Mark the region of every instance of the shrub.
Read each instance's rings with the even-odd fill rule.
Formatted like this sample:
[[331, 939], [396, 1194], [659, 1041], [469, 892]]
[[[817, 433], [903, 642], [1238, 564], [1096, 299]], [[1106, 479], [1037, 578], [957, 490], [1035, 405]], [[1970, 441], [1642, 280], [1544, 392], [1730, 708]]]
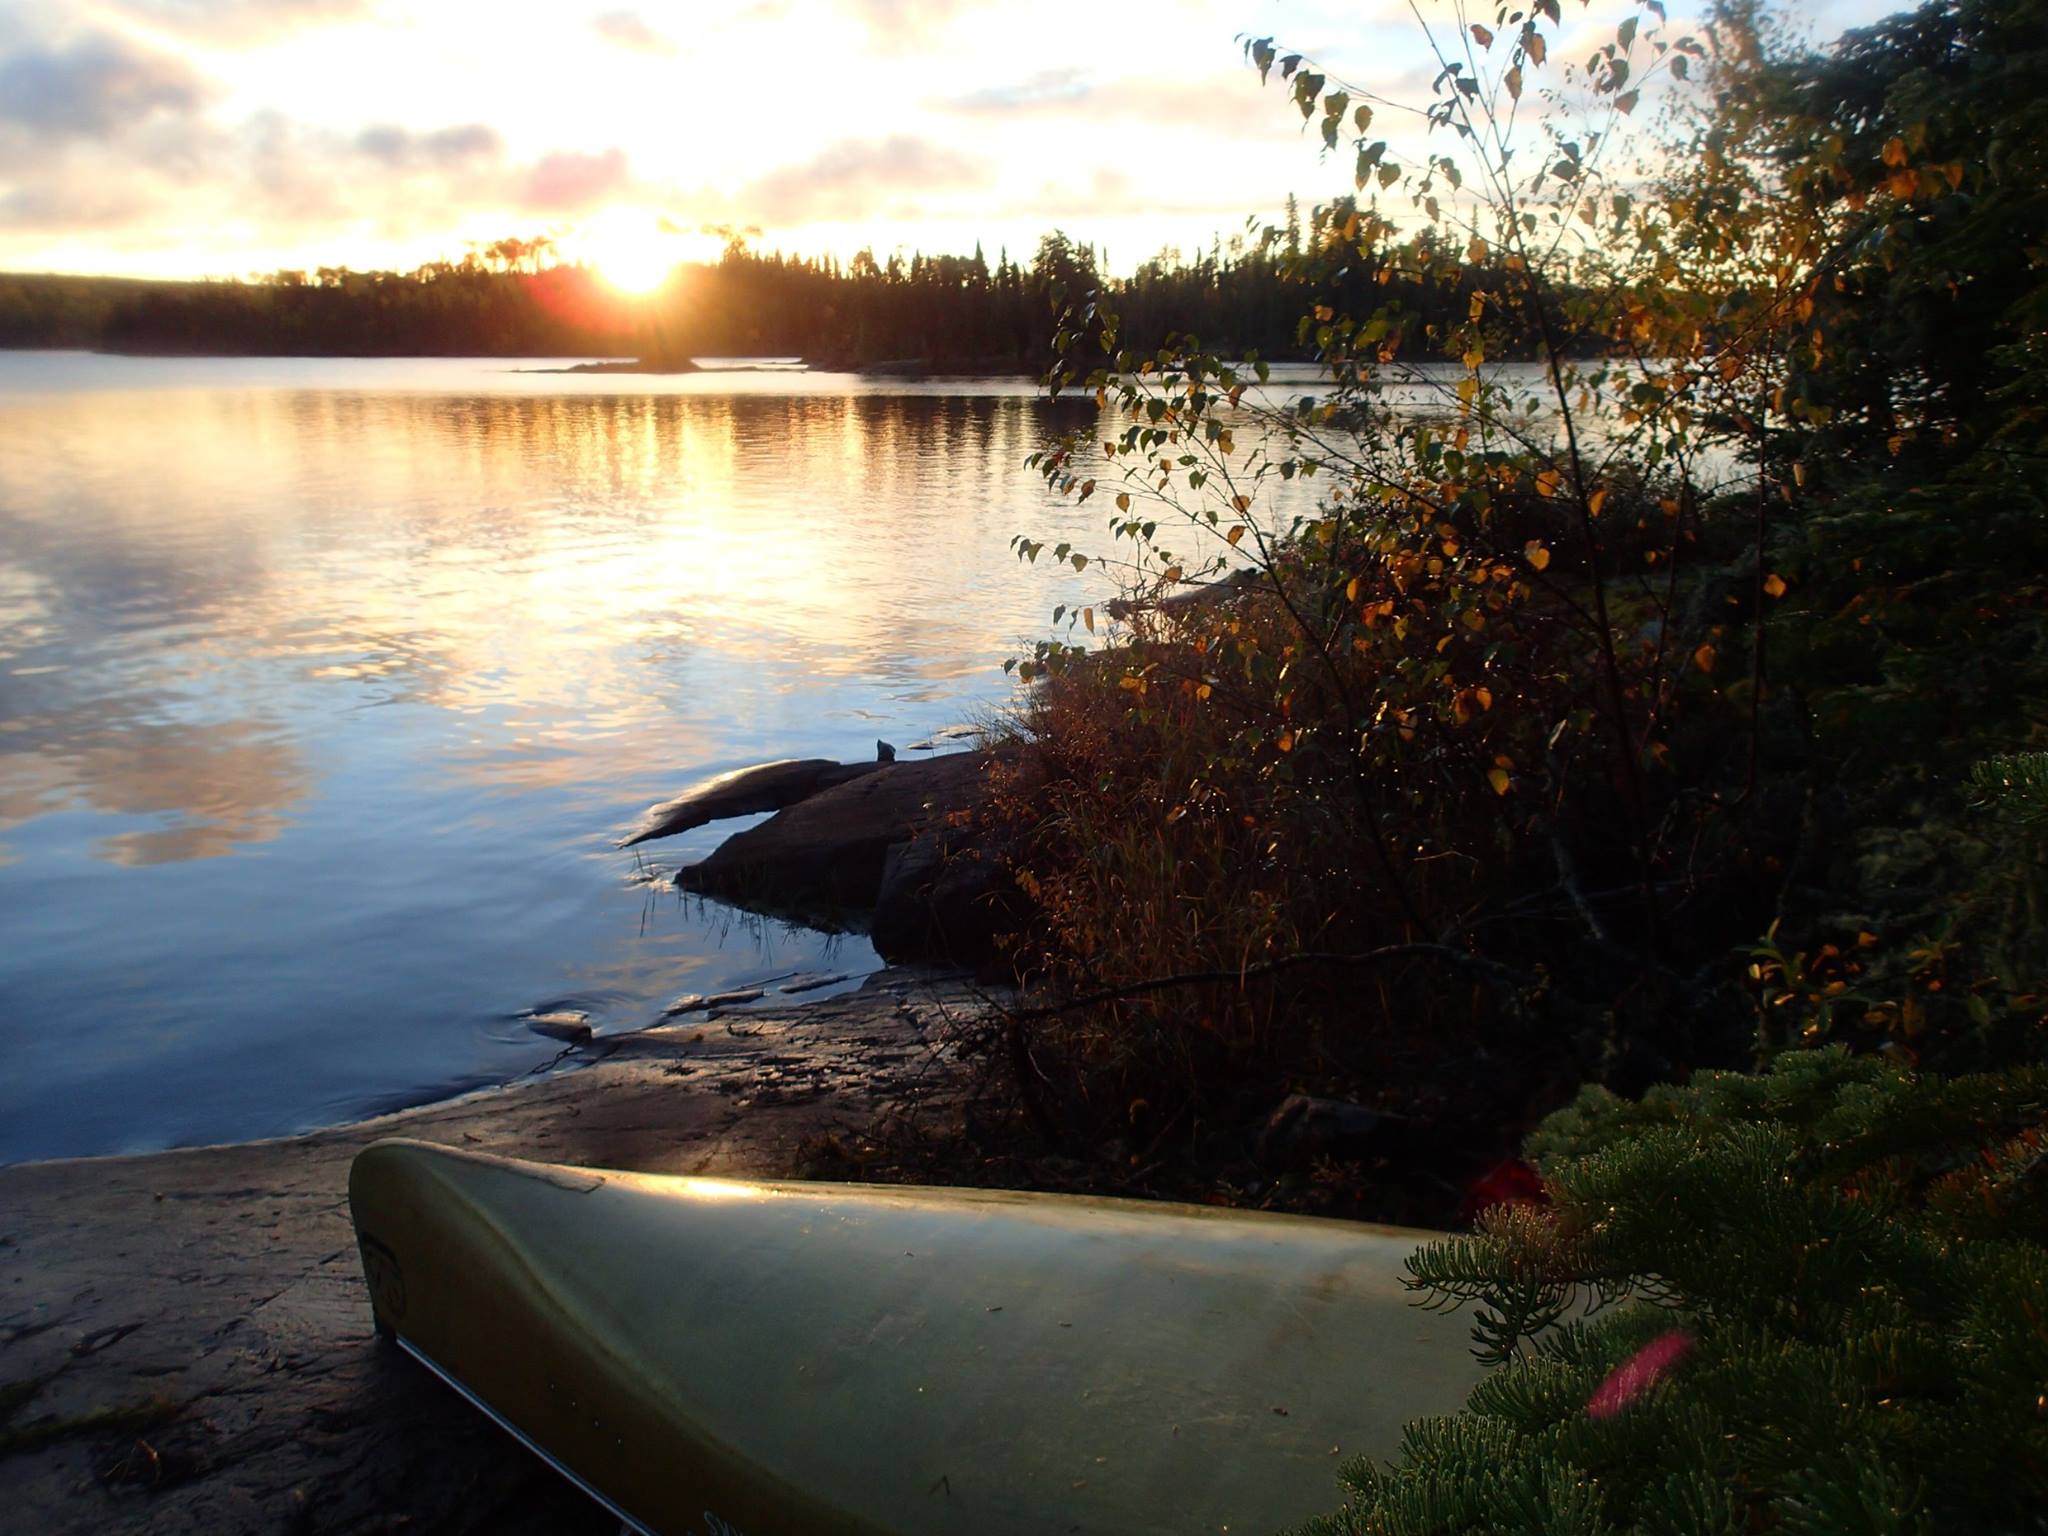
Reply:
[[[1701, 36], [1674, 36], [1655, 5], [1629, 6], [1583, 62], [1554, 56], [1563, 9], [1552, 2], [1425, 35], [1436, 73], [1421, 147], [1373, 137], [1379, 102], [1263, 38], [1246, 50], [1335, 151], [1356, 149], [1352, 191], [1312, 210], [1303, 244], [1285, 258], [1326, 383], [1316, 396], [1277, 397], [1268, 366], [1182, 338], [1144, 355], [1122, 348], [1115, 290], [1086, 294], [1061, 333], [1075, 363], [1052, 386], [1094, 393], [1104, 424], [1053, 443], [1035, 461], [1054, 491], [1114, 503], [1104, 531], [1128, 578], [1122, 623], [1098, 657], [1049, 641], [1020, 670], [1045, 684], [1020, 712], [1027, 761], [1011, 809], [1037, 840], [1024, 872], [1048, 919], [1016, 952], [1023, 973], [1090, 1005], [1041, 1022], [1037, 1041], [1087, 1128], [1121, 1127], [1134, 1104], [1210, 1125], [1307, 1078], [1459, 1127], [1446, 1141], [1508, 1144], [1588, 1077], [1622, 1089], [1834, 1038], [1960, 1069], [2040, 1050], [2048, 942], [2040, 835], [1974, 813], [1958, 763], [2041, 745], [2048, 667], [2048, 521], [2024, 462], [2043, 451], [2038, 331], [2044, 227], [2038, 137], [2011, 140], [2001, 105], [2048, 66], [2018, 0], [1942, 0], [1815, 54], [1777, 37], [1760, 6], [1725, 4]], [[1975, 285], [1954, 265], [1992, 247], [2009, 290]], [[1651, 85], [1672, 105], [1647, 132], [1631, 127]], [[1053, 548], [1084, 568], [1103, 553]], [[1543, 70], [1561, 89], [1536, 109]]]
[[1344, 1510], [1304, 1529], [1318, 1536], [1423, 1536], [1502, 1532], [1956, 1532], [2048, 1529], [2048, 1129], [2048, 1073], [2036, 1068], [1948, 1079], [1835, 1048], [1786, 1054], [1761, 1076], [1711, 1071], [1629, 1103], [1595, 1087], [1547, 1121], [1529, 1143], [1548, 1203], [1497, 1206], [1472, 1235], [1426, 1246], [1409, 1261], [1412, 1283], [1438, 1302], [1476, 1305], [1475, 1341], [1496, 1368], [1474, 1389], [1464, 1414], [1411, 1424], [1396, 1462], [1347, 1466]]

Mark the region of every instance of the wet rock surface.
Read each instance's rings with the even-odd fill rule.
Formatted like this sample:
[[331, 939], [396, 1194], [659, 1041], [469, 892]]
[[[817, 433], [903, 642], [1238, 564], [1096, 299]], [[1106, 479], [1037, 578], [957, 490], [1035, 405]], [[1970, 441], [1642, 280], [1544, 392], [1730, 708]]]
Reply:
[[349, 1159], [378, 1136], [400, 1134], [514, 1156], [647, 1172], [776, 1177], [802, 1173], [807, 1146], [862, 1134], [881, 1114], [945, 1105], [962, 1080], [951, 1024], [981, 1010], [978, 994], [955, 979], [896, 971], [826, 1001], [598, 1038], [592, 1066], [371, 1122], [282, 1141], [0, 1169], [0, 1526], [27, 1531], [112, 1533], [547, 1532], [615, 1534], [618, 1525], [411, 1360], [374, 1339], [345, 1194]]
[[[962, 752], [921, 760], [867, 766], [861, 777], [817, 792], [729, 839], [704, 860], [679, 870], [675, 882], [686, 890], [723, 899], [751, 910], [827, 928], [866, 928], [878, 902], [893, 853], [928, 832], [948, 833], [948, 843], [961, 841], [986, 795], [984, 779], [993, 757], [986, 752]], [[926, 952], [898, 950], [884, 958], [922, 958]]]
[[649, 808], [631, 833], [616, 845], [622, 848], [678, 834], [718, 820], [784, 809], [820, 792], [878, 770], [883, 762], [843, 764], [829, 759], [797, 759], [766, 763], [709, 778], [672, 800]]

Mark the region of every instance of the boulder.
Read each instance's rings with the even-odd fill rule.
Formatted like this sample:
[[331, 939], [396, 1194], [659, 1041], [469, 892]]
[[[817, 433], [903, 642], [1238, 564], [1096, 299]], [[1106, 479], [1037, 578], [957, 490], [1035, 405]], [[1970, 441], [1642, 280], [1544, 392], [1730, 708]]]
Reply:
[[721, 1007], [740, 1006], [757, 1001], [766, 995], [764, 988], [737, 989], [708, 995], [688, 994], [672, 1003], [664, 1010], [664, 1017], [674, 1017]]
[[880, 763], [843, 764], [827, 759], [778, 760], [720, 775], [701, 782], [671, 801], [649, 808], [634, 831], [615, 846], [622, 848], [687, 831], [713, 821], [786, 808], [822, 791], [878, 770]]
[[520, 1019], [534, 1032], [566, 1043], [577, 1044], [589, 1041], [594, 1034], [586, 1013], [572, 1010], [558, 1010], [523, 1014]]
[[924, 828], [968, 824], [983, 798], [988, 753], [964, 752], [923, 760], [858, 765], [860, 774], [788, 805], [767, 821], [734, 835], [704, 860], [679, 870], [675, 882], [685, 890], [726, 900], [748, 909], [831, 929], [866, 928], [893, 848], [908, 843]]
[[1254, 591], [1261, 581], [1261, 573], [1254, 569], [1240, 568], [1210, 582], [1184, 582], [1181, 589], [1163, 597], [1134, 599], [1116, 598], [1106, 604], [1106, 610], [1114, 619], [1127, 620], [1148, 609], [1166, 618], [1186, 620], [1200, 616], [1212, 607], [1232, 602]]
[[1296, 1094], [1288, 1096], [1270, 1115], [1259, 1136], [1256, 1154], [1260, 1162], [1270, 1167], [1286, 1167], [1306, 1162], [1318, 1156], [1353, 1157], [1367, 1154], [1392, 1126], [1396, 1118], [1354, 1103]]
[[908, 842], [891, 847], [884, 865], [868, 933], [880, 957], [892, 963], [928, 960], [975, 964], [994, 955], [996, 937], [1023, 919], [1027, 907], [1014, 876], [1010, 849], [993, 843], [977, 830], [929, 826]]

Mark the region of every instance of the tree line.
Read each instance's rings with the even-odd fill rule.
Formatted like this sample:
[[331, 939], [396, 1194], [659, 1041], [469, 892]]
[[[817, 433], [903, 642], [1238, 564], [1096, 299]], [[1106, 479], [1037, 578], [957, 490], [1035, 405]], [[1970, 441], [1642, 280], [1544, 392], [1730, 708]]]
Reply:
[[[1125, 276], [1111, 276], [1098, 249], [1053, 230], [1023, 262], [1002, 250], [991, 263], [979, 245], [970, 256], [860, 252], [847, 260], [758, 251], [736, 236], [716, 264], [679, 266], [652, 295], [622, 294], [589, 265], [559, 262], [547, 239], [509, 239], [410, 271], [282, 270], [251, 281], [182, 282], [0, 273], [0, 347], [84, 347], [138, 354], [337, 355], [633, 356], [666, 362], [705, 356], [795, 356], [829, 368], [910, 360], [936, 369], [1043, 372], [1058, 356], [1062, 312], [1096, 295], [1118, 307], [1124, 344], [1149, 350], [1192, 337], [1207, 347], [1280, 359], [1311, 359], [1315, 343], [1304, 323], [1301, 214], [1290, 197], [1287, 222], [1252, 239], [1217, 240], [1191, 255], [1164, 250]], [[1461, 318], [1470, 296], [1460, 286], [1362, 265], [1321, 281], [1331, 298], [1396, 298], [1417, 327], [1447, 329]], [[1343, 201], [1309, 211], [1314, 228], [1343, 222], [1351, 205]]]

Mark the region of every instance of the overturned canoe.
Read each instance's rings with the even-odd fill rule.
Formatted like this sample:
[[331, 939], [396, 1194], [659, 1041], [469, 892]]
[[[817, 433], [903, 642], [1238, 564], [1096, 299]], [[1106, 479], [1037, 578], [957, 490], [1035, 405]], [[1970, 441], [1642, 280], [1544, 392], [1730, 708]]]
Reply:
[[779, 1533], [1267, 1533], [1334, 1505], [1338, 1461], [1355, 1453], [1392, 1454], [1405, 1420], [1456, 1409], [1476, 1375], [1463, 1320], [1418, 1310], [1401, 1283], [1401, 1264], [1420, 1234], [1329, 1221], [1118, 1201], [977, 1191], [661, 1178], [521, 1162], [390, 1140], [363, 1151], [351, 1171], [351, 1201], [377, 1322], [403, 1346], [636, 1529], [661, 1536], [775, 1536]]

